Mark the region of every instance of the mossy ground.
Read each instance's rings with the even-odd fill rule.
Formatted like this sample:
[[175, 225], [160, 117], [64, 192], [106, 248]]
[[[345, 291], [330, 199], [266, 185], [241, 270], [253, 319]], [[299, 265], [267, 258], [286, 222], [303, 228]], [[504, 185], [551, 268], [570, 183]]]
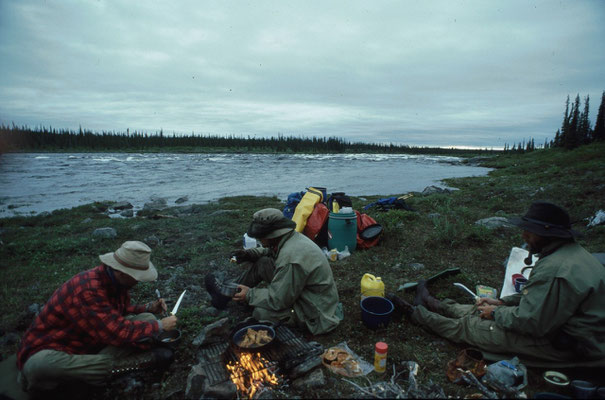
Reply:
[[[438, 281], [430, 289], [440, 298], [450, 297], [461, 302], [469, 302], [469, 297], [451, 285], [457, 280], [471, 288], [478, 284], [500, 288], [504, 272], [503, 263], [512, 247], [522, 245], [519, 230], [501, 228], [492, 231], [474, 224], [476, 220], [493, 216], [522, 215], [533, 200], [552, 201], [570, 210], [575, 229], [585, 233], [580, 243], [593, 252], [605, 252], [605, 225], [586, 229], [587, 219], [605, 207], [605, 143], [599, 143], [569, 151], [554, 149], [521, 155], [501, 155], [485, 161], [482, 165], [495, 168], [488, 176], [446, 180], [447, 185], [460, 189], [449, 194], [415, 195], [407, 201], [417, 212], [394, 210], [385, 213], [373, 209], [366, 212], [385, 227], [380, 245], [369, 250], [355, 251], [351, 257], [331, 263], [346, 317], [335, 332], [313, 338], [328, 347], [344, 341], [365, 360], [372, 361], [374, 342], [383, 341], [389, 343], [388, 368], [410, 359], [420, 364], [419, 383], [433, 382], [442, 386], [446, 394], [457, 397], [475, 393], [477, 389], [449, 383], [445, 376], [446, 365], [465, 346], [453, 344], [404, 321], [393, 321], [385, 330], [371, 331], [363, 326], [359, 313], [360, 280], [365, 272], [381, 276], [389, 291], [395, 291], [403, 283], [428, 277], [446, 268], [460, 267], [461, 274]], [[222, 269], [236, 275], [238, 266], [229, 263], [228, 254], [241, 246], [241, 236], [245, 232], [254, 211], [267, 207], [283, 208], [282, 198], [239, 196], [201, 206], [199, 213], [177, 218], [149, 218], [111, 219], [99, 211], [100, 203], [54, 212], [47, 216], [5, 218], [0, 220], [1, 332], [22, 334], [32, 320], [26, 309], [33, 303], [43, 304], [60, 284], [78, 272], [98, 264], [97, 255], [117, 249], [124, 240], [141, 240], [154, 234], [161, 243], [154, 247], [152, 258], [159, 271], [159, 283], [141, 284], [134, 289], [133, 298], [141, 302], [152, 300], [156, 286], [160, 287], [165, 298], [174, 298], [185, 288], [194, 293], [183, 305], [179, 314], [179, 322], [185, 337], [178, 350], [177, 361], [158, 384], [138, 389], [142, 398], [164, 398], [173, 393], [182, 394], [190, 367], [195, 363], [191, 341], [204, 325], [226, 315], [236, 321], [243, 311], [231, 305], [228, 312], [214, 317], [204, 314], [208, 298], [202, 294], [196, 295], [194, 286], [203, 287], [203, 277], [209, 270]], [[289, 388], [282, 396], [328, 398], [358, 396], [351, 385], [326, 371], [330, 384], [304, 393]], [[528, 394], [545, 390], [541, 377], [542, 370], [530, 369]], [[95, 239], [91, 234], [94, 229], [108, 226], [115, 228], [118, 234], [114, 239]], [[403, 193], [385, 193], [384, 195], [353, 198], [354, 208], [358, 210], [375, 199]], [[4, 343], [0, 349], [3, 358], [16, 351], [17, 343]], [[91, 393], [93, 398], [105, 398], [120, 395], [109, 389]], [[370, 381], [377, 381], [388, 377], [369, 374]], [[413, 262], [424, 264], [422, 269], [412, 267]], [[409, 302], [414, 297], [412, 293], [403, 295]], [[573, 376], [587, 371], [566, 371]]]

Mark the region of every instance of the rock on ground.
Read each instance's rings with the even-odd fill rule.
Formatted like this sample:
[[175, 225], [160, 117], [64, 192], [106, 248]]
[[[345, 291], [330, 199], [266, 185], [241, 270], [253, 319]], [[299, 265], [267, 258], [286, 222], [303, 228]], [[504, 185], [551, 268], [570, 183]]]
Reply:
[[197, 347], [203, 345], [220, 341], [224, 340], [224, 338], [228, 336], [230, 331], [229, 318], [223, 318], [211, 324], [206, 326], [200, 334], [193, 340], [192, 344]]
[[162, 198], [151, 198], [153, 199], [149, 202], [145, 203], [143, 207], [143, 210], [148, 211], [158, 211], [163, 209], [166, 208], [167, 204], [166, 200]]
[[475, 224], [484, 226], [489, 229], [494, 229], [502, 227], [505, 228], [509, 228], [514, 227], [508, 221], [508, 219], [504, 217], [488, 217], [490, 218], [486, 218], [479, 220], [475, 221]]
[[449, 193], [452, 191], [451, 190], [443, 188], [438, 187], [433, 185], [427, 187], [423, 190], [422, 195], [428, 195], [436, 193]]
[[326, 379], [322, 369], [318, 368], [312, 372], [305, 376], [297, 379], [292, 383], [293, 387], [297, 389], [312, 388], [323, 387], [326, 383]]
[[176, 204], [180, 204], [185, 202], [189, 200], [188, 197], [189, 196], [181, 196], [183, 197], [179, 197], [175, 202]]
[[132, 209], [133, 207], [134, 206], [130, 203], [126, 201], [121, 201], [123, 202], [117, 202], [112, 204], [111, 207], [112, 208], [115, 210], [121, 210]]
[[110, 227], [104, 227], [102, 228], [98, 228], [94, 230], [92, 234], [94, 237], [105, 238], [113, 238], [117, 237], [117, 233], [115, 229]]
[[131, 209], [126, 209], [119, 213], [123, 217], [133, 217], [134, 215], [134, 211]]

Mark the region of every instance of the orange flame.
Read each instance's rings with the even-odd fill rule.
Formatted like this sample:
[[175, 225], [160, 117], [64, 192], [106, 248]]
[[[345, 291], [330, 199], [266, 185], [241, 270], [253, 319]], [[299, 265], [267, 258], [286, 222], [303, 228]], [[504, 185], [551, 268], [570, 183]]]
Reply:
[[272, 385], [278, 385], [278, 379], [276, 375], [267, 368], [268, 362], [258, 353], [254, 354], [250, 353], [242, 353], [237, 363], [229, 362], [227, 368], [230, 372], [230, 378], [240, 392], [247, 394], [249, 399], [252, 399], [255, 393], [266, 383]]

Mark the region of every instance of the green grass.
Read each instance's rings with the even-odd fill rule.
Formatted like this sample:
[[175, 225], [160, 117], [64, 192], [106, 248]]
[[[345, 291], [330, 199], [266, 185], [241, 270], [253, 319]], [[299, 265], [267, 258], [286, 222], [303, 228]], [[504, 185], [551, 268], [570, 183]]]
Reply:
[[[368, 211], [385, 229], [380, 245], [368, 250], [354, 252], [352, 256], [331, 264], [345, 311], [345, 319], [335, 332], [314, 338], [327, 347], [344, 341], [364, 359], [372, 361], [375, 341], [386, 341], [389, 345], [388, 366], [412, 359], [420, 364], [418, 380], [422, 383], [434, 382], [442, 386], [449, 396], [464, 396], [478, 390], [448, 383], [445, 377], [446, 365], [463, 347], [446, 341], [404, 321], [391, 323], [385, 331], [368, 331], [359, 319], [360, 280], [365, 272], [381, 276], [388, 291], [394, 291], [403, 283], [430, 276], [446, 268], [460, 267], [462, 274], [436, 282], [431, 289], [441, 298], [449, 297], [462, 302], [469, 302], [469, 297], [451, 285], [457, 280], [471, 288], [480, 283], [500, 289], [504, 272], [503, 263], [511, 248], [522, 244], [519, 230], [501, 228], [492, 231], [474, 224], [476, 220], [493, 216], [522, 215], [533, 200], [549, 200], [569, 209], [575, 228], [585, 234], [579, 242], [592, 252], [605, 251], [605, 226], [586, 229], [587, 219], [605, 206], [605, 143], [598, 143], [571, 151], [557, 149], [533, 152], [525, 155], [505, 154], [488, 159], [484, 164], [495, 169], [487, 176], [451, 179], [445, 183], [458, 189], [449, 194], [421, 195], [417, 193], [407, 201], [417, 212], [394, 210], [388, 212]], [[239, 272], [238, 267], [228, 262], [228, 254], [241, 246], [241, 239], [255, 210], [267, 207], [283, 208], [282, 198], [241, 196], [222, 199], [199, 207], [200, 212], [184, 217], [155, 219], [151, 218], [111, 219], [99, 212], [103, 202], [54, 212], [47, 216], [5, 218], [0, 220], [0, 257], [1, 331], [22, 333], [31, 321], [26, 309], [33, 303], [43, 304], [60, 284], [78, 272], [98, 265], [98, 255], [116, 249], [125, 240], [142, 240], [154, 234], [162, 243], [153, 249], [152, 259], [159, 270], [159, 282], [138, 285], [133, 292], [133, 299], [143, 302], [154, 298], [154, 288], [159, 287], [167, 299], [174, 299], [185, 288], [189, 293], [179, 313], [179, 324], [185, 335], [177, 356], [178, 363], [162, 383], [161, 391], [165, 394], [184, 387], [190, 366], [195, 363], [194, 352], [189, 343], [205, 325], [225, 316], [235, 321], [242, 313], [237, 307], [217, 316], [205, 315], [208, 299], [203, 290], [203, 277], [210, 270], [223, 269], [233, 276]], [[355, 397], [352, 386], [326, 371], [331, 383], [312, 392], [287, 391], [287, 396], [318, 397]], [[111, 226], [119, 233], [115, 239], [94, 239], [91, 234], [95, 228]], [[530, 369], [529, 393], [546, 390], [541, 383], [540, 370]], [[353, 199], [355, 209], [361, 210], [365, 204], [394, 194]], [[16, 344], [0, 346], [2, 357], [16, 351]], [[424, 269], [411, 268], [412, 263], [423, 263]], [[372, 373], [369, 377], [373, 382], [383, 378]], [[177, 214], [177, 209], [170, 209], [162, 214]], [[414, 294], [405, 294], [405, 298], [411, 301]]]

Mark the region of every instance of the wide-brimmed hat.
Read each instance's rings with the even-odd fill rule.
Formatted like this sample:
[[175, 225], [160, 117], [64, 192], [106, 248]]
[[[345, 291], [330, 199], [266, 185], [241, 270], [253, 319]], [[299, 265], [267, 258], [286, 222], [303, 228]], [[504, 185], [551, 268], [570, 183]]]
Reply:
[[508, 218], [510, 223], [530, 232], [534, 233], [540, 236], [562, 238], [572, 238], [581, 234], [572, 229], [569, 215], [563, 208], [551, 203], [542, 201], [538, 201], [531, 204], [529, 209], [525, 215], [521, 217]]
[[157, 279], [157, 271], [150, 260], [151, 249], [145, 243], [138, 241], [125, 241], [119, 249], [114, 252], [107, 253], [99, 256], [102, 263], [114, 269], [127, 274], [138, 281], [145, 282], [153, 281]]
[[259, 239], [270, 239], [278, 237], [290, 232], [296, 227], [296, 223], [290, 219], [286, 218], [280, 210], [272, 208], [268, 208], [257, 211], [253, 216], [253, 220], [251, 223], [247, 232], [248, 236]]

